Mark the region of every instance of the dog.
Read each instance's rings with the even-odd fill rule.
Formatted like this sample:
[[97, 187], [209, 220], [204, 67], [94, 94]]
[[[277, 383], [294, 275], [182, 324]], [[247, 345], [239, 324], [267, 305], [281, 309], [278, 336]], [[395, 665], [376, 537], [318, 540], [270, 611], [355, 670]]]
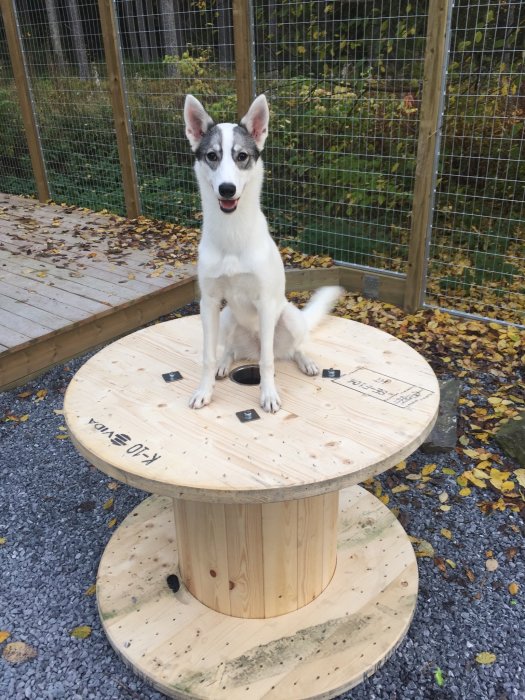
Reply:
[[[264, 175], [261, 154], [268, 134], [269, 110], [266, 97], [262, 94], [255, 99], [240, 123], [215, 123], [198, 100], [192, 95], [186, 95], [184, 110], [186, 135], [196, 159], [194, 168], [201, 196], [203, 215], [202, 234], [198, 251], [198, 279], [201, 295], [200, 308], [203, 331], [203, 364], [200, 384], [189, 400], [190, 407], [197, 409], [210, 403], [216, 378], [226, 378], [233, 362], [238, 359], [259, 361], [260, 375], [260, 403], [264, 411], [275, 413], [281, 408], [281, 401], [274, 380], [274, 359], [293, 359], [304, 374], [316, 375], [319, 371], [314, 361], [304, 354], [303, 348], [309, 331], [328, 313], [344, 290], [339, 287], [324, 287], [317, 291], [302, 312], [286, 299], [284, 266], [278, 249], [269, 232], [267, 222], [260, 206], [260, 197]], [[222, 348], [222, 354], [218, 357], [218, 348]]]

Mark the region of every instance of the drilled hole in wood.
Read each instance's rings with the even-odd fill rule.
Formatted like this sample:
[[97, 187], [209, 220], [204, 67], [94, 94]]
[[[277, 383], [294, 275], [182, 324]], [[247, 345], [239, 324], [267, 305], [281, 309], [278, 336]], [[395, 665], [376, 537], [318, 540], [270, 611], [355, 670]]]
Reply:
[[260, 385], [260, 373], [258, 365], [245, 365], [235, 369], [230, 372], [230, 379], [237, 383], [245, 385]]

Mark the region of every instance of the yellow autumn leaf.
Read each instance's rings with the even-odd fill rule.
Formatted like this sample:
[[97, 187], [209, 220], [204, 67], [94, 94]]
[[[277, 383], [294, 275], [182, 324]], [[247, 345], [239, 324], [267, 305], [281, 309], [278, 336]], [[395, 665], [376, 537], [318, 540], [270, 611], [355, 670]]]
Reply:
[[446, 467], [442, 469], [442, 471], [443, 473], [449, 475], [455, 475], [456, 473], [454, 469], [447, 467]]
[[502, 398], [495, 396], [488, 398], [488, 403], [489, 403], [494, 406], [500, 405], [502, 402]]
[[477, 451], [473, 449], [465, 449], [463, 451], [466, 456], [473, 458], [478, 458], [478, 456], [479, 456]]
[[485, 482], [481, 479], [477, 478], [471, 471], [467, 471], [465, 472], [464, 473], [464, 477], [469, 481], [480, 488], [486, 488], [486, 486]]
[[423, 476], [427, 476], [433, 473], [437, 467], [437, 465], [435, 464], [428, 464], [423, 467], [422, 472], [421, 472]]
[[401, 485], [394, 487], [390, 490], [392, 490], [392, 493], [400, 493], [405, 492], [410, 490], [410, 487], [407, 485]]
[[525, 489], [525, 469], [521, 468], [514, 471], [514, 474], [520, 486], [524, 487]]
[[518, 593], [519, 589], [519, 585], [515, 582], [513, 582], [509, 584], [508, 589], [509, 593], [514, 596]]
[[395, 466], [395, 470], [398, 471], [404, 470], [405, 469], [407, 464], [405, 459]]
[[84, 639], [90, 636], [92, 631], [91, 627], [87, 625], [83, 625], [85, 626], [80, 626], [76, 627], [70, 632], [70, 636], [77, 639]]
[[476, 662], [483, 665], [489, 665], [495, 662], [496, 658], [497, 658], [495, 654], [491, 652], [479, 652], [475, 658]]
[[89, 596], [94, 595], [96, 592], [96, 583], [90, 586], [84, 591], [84, 595]]
[[113, 507], [114, 503], [114, 499], [112, 497], [108, 499], [102, 506], [104, 510], [109, 510]]
[[384, 494], [380, 496], [379, 499], [383, 504], [387, 505], [389, 503], [390, 497], [387, 495], [389, 494]]
[[108, 523], [108, 528], [112, 528], [116, 525], [117, 521], [117, 519], [116, 518], [112, 518]]
[[452, 533], [449, 529], [443, 528], [440, 531], [442, 536], [443, 536], [448, 539], [452, 539]]
[[0, 630], [0, 644], [7, 640], [10, 636], [10, 631]]
[[477, 468], [473, 468], [472, 472], [475, 477], [479, 479], [488, 479], [490, 478], [489, 474], [488, 474]]
[[469, 496], [472, 492], [470, 488], [468, 487], [464, 487], [459, 491], [459, 495], [463, 497]]
[[7, 539], [8, 538], [2, 537], [0, 537], [0, 546], [4, 545], [6, 543]]

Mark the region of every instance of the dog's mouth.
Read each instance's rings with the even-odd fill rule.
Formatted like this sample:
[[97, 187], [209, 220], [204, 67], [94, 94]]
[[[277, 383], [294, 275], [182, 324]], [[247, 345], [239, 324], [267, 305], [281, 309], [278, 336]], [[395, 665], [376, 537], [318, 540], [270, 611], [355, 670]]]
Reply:
[[219, 203], [221, 210], [225, 213], [231, 213], [236, 210], [239, 199], [219, 199]]

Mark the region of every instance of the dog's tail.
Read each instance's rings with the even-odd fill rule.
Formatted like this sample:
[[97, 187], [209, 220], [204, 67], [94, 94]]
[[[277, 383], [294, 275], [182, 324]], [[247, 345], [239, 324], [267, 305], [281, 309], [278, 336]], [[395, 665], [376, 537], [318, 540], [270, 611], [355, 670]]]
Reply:
[[322, 320], [322, 318], [332, 310], [338, 298], [345, 292], [344, 288], [337, 286], [326, 286], [317, 290], [306, 305], [302, 310], [309, 331], [312, 329]]

